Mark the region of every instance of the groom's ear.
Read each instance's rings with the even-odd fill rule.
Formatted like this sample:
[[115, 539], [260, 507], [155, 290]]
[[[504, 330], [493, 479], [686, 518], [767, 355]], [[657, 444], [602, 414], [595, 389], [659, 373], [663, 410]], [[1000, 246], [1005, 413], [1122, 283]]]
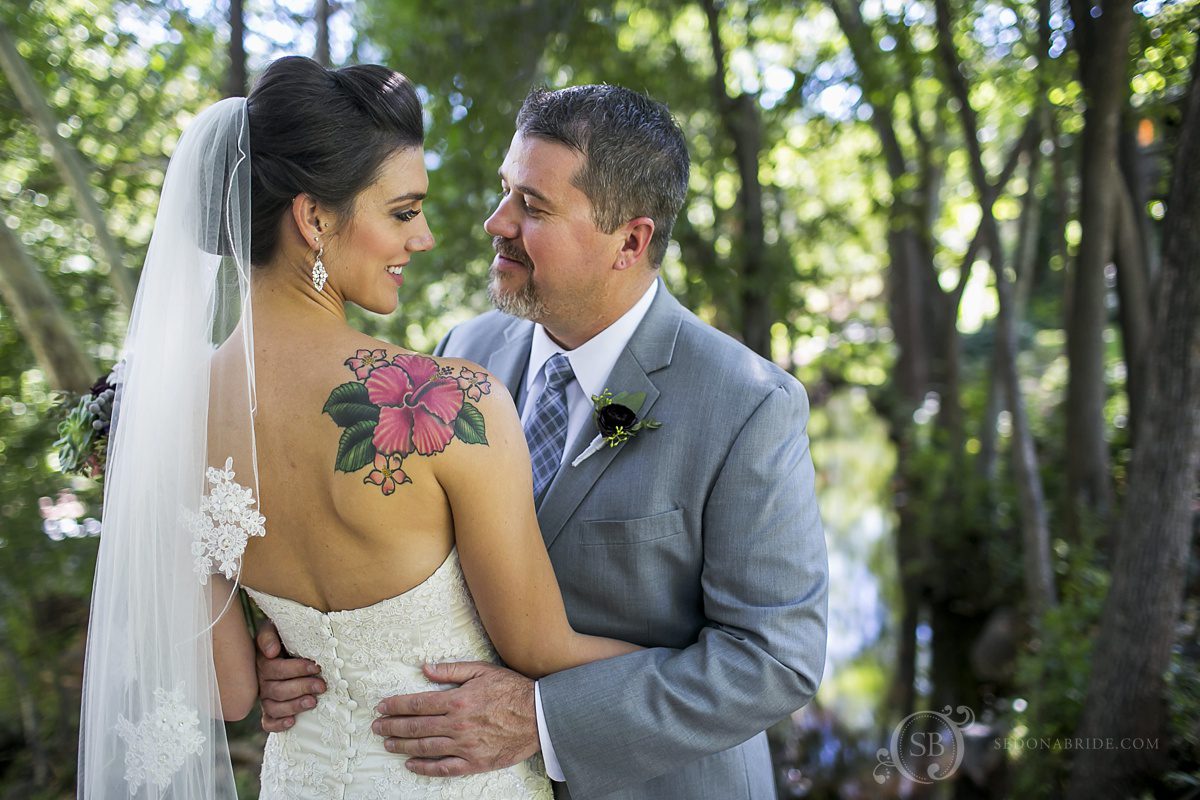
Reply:
[[616, 232], [624, 238], [613, 269], [624, 270], [636, 265], [642, 258], [652, 239], [655, 228], [655, 222], [650, 217], [639, 217], [629, 221]]
[[299, 233], [311, 248], [317, 249], [318, 245], [315, 237], [319, 235], [328, 226], [321, 218], [321, 210], [316, 200], [306, 193], [301, 193], [294, 197], [291, 210], [293, 220]]

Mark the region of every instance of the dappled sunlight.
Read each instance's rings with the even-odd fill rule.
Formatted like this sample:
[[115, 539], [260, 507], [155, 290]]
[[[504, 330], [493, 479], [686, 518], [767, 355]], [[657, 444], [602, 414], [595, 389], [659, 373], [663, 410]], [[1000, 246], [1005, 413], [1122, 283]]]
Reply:
[[[65, 476], [62, 420], [93, 379], [117, 362], [166, 167], [185, 126], [221, 96], [245, 93], [266, 64], [283, 54], [327, 52], [331, 65], [379, 61], [410, 76], [423, 105], [429, 192], [422, 209], [438, 246], [413, 255], [394, 314], [348, 309], [350, 324], [393, 345], [429, 353], [451, 329], [487, 311], [492, 242], [482, 224], [502, 198], [496, 170], [508, 150], [516, 112], [531, 85], [622, 84], [668, 104], [692, 157], [687, 193], [660, 271], [667, 290], [701, 319], [754, 348], [804, 383], [812, 409], [808, 429], [829, 558], [828, 643], [823, 682], [814, 700], [769, 730], [780, 798], [1058, 798], [1103, 776], [1132, 796], [1189, 797], [1200, 774], [1200, 571], [1189, 545], [1195, 498], [1183, 492], [1186, 404], [1163, 408], [1163, 389], [1184, 368], [1177, 300], [1189, 296], [1164, 241], [1189, 235], [1170, 194], [1200, 32], [1195, 2], [1166, 0], [1094, 4], [879, 0], [778, 3], [524, 2], [245, 0], [238, 55], [227, 3], [34, 0], [0, 10], [0, 30], [17, 57], [0, 62], [0, 465], [0, 795], [55, 799], [72, 796], [86, 623], [104, 490], [97, 474]], [[950, 767], [896, 732], [913, 715], [962, 705], [973, 715], [959, 730], [963, 759], [935, 786], [903, 771]], [[264, 737], [254, 717], [229, 729], [241, 798], [255, 798]], [[1063, 741], [1123, 735], [1126, 728], [1163, 742], [1151, 764], [1118, 747], [1074, 752]], [[941, 718], [924, 718], [909, 734], [955, 733]], [[1103, 605], [1110, 589], [1123, 598], [1121, 620]], [[777, 375], [766, 363], [747, 380]]]

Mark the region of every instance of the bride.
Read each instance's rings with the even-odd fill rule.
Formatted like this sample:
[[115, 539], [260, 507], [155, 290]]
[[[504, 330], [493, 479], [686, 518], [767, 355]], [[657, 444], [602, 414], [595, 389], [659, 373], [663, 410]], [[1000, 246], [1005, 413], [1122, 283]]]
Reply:
[[126, 372], [108, 460], [104, 525], [89, 628], [80, 746], [79, 797], [236, 797], [222, 720], [245, 718], [257, 699], [252, 641], [236, 595], [241, 585], [277, 626], [290, 652], [317, 662], [330, 689], [290, 730], [267, 739], [261, 798], [551, 798], [551, 788], [537, 757], [496, 773], [437, 780], [413, 775], [370, 729], [381, 698], [430, 688], [420, 669], [424, 661], [499, 660], [532, 677], [632, 651], [635, 645], [573, 632], [536, 523], [528, 449], [511, 399], [500, 382], [469, 361], [422, 355], [364, 335], [347, 325], [345, 302], [382, 314], [394, 311], [409, 259], [435, 245], [422, 208], [427, 191], [421, 106], [407, 78], [377, 65], [330, 71], [303, 57], [274, 61], [248, 98], [222, 100], [194, 119], [171, 160], [126, 342]]

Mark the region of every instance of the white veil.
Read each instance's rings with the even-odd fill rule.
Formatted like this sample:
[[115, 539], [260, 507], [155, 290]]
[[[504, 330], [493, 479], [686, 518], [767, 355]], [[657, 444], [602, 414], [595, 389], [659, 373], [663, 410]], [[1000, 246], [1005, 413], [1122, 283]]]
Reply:
[[213, 662], [211, 628], [220, 613], [242, 613], [234, 595], [247, 535], [261, 535], [253, 425], [254, 379], [250, 294], [250, 150], [245, 98], [230, 98], [202, 112], [183, 135], [170, 162], [124, 348], [127, 365], [107, 461], [102, 533], [89, 624], [80, 736], [78, 797], [88, 800], [126, 797], [196, 799], [236, 797]]

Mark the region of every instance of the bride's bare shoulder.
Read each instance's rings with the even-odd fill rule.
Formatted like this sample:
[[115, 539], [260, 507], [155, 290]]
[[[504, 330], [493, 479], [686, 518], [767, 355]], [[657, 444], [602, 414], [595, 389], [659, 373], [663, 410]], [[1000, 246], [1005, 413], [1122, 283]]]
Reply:
[[[438, 386], [455, 385], [464, 393], [464, 402], [491, 404], [483, 398], [496, 397], [511, 403], [511, 397], [505, 387], [485, 367], [466, 359], [423, 353], [378, 339], [363, 336], [347, 343], [344, 349], [346, 356], [342, 362], [354, 379], [364, 383], [378, 369], [389, 367], [400, 370], [407, 380], [416, 384], [415, 388], [435, 380], [440, 382]], [[395, 372], [382, 373], [399, 377]]]
[[372, 465], [381, 473], [389, 471], [399, 474], [435, 455], [441, 465], [480, 454], [468, 451], [487, 450], [498, 437], [506, 443], [520, 430], [513, 402], [506, 388], [486, 368], [465, 359], [433, 356], [365, 337], [347, 351], [321, 410], [341, 429], [337, 462], [340, 471], [354, 472]]

